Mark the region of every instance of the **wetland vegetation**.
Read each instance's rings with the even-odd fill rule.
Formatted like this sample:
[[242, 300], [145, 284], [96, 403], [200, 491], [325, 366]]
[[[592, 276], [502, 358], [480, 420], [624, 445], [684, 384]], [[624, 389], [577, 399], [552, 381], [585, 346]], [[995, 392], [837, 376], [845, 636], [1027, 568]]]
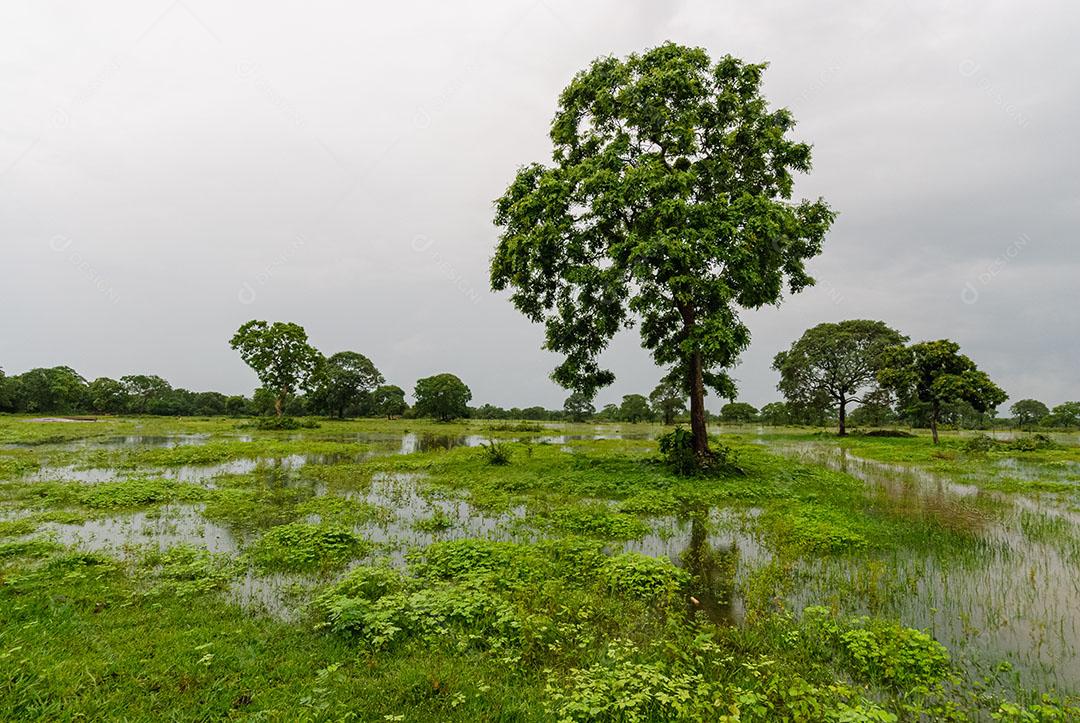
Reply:
[[730, 450], [731, 467], [702, 477], [679, 476], [660, 459], [655, 425], [550, 423], [528, 426], [482, 421], [365, 420], [321, 422], [317, 429], [260, 432], [234, 420], [136, 418], [60, 424], [4, 416], [0, 421], [2, 718], [216, 718], [343, 720], [694, 720], [1067, 720], [1080, 713], [1079, 527], [1080, 449], [1064, 440], [1033, 449], [999, 442], [988, 448], [974, 435], [945, 434], [937, 447], [928, 436], [827, 435], [805, 429], [745, 425], [721, 429], [711, 446]]

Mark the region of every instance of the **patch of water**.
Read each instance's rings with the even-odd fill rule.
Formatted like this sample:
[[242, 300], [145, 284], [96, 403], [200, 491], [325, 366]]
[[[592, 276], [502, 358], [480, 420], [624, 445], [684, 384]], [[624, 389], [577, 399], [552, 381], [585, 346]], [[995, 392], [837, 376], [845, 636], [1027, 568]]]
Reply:
[[970, 661], [977, 672], [987, 673], [1002, 659], [1013, 664], [1018, 682], [1039, 689], [1073, 693], [1080, 691], [1080, 549], [1080, 518], [1051, 497], [1038, 497], [981, 490], [975, 485], [960, 484], [917, 467], [887, 464], [854, 456], [839, 447], [811, 443], [804, 445], [769, 445], [780, 453], [845, 472], [865, 482], [871, 500], [885, 500], [894, 514], [909, 514], [932, 519], [947, 528], [964, 531], [984, 542], [967, 550], [900, 550], [892, 553], [804, 559], [799, 562], [798, 585], [789, 602], [797, 610], [806, 605], [828, 602], [851, 614], [871, 613], [895, 615], [906, 625], [930, 630], [946, 647]]

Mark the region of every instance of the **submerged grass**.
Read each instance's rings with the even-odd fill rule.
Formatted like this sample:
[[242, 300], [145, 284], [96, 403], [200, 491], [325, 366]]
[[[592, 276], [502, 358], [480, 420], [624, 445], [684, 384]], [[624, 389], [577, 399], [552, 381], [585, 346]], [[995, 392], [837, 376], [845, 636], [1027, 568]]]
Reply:
[[[1019, 469], [1028, 494], [1045, 484], [1067, 485], [1077, 451], [1067, 448], [972, 452], [952, 438], [936, 450], [923, 437], [826, 437], [784, 430], [763, 440], [731, 434], [715, 441], [730, 446], [743, 473], [690, 479], [671, 474], [650, 438], [596, 439], [593, 427], [397, 421], [328, 422], [303, 432], [252, 431], [247, 439], [227, 420], [115, 420], [77, 425], [43, 424], [0, 418], [0, 440], [26, 445], [0, 453], [0, 678], [0, 719], [56, 718], [342, 720], [969, 720], [1065, 720], [1078, 715], [1075, 689], [1039, 667], [1050, 660], [1069, 672], [1073, 613], [1052, 600], [1080, 564], [1080, 543], [1071, 517], [976, 494], [926, 489], [915, 476], [866, 481], [819, 461], [775, 455], [766, 445], [843, 446], [852, 456], [1003, 490]], [[119, 521], [152, 515], [167, 530], [172, 509], [182, 506], [205, 525], [236, 532], [240, 553], [215, 552], [191, 541], [159, 546], [150, 528], [111, 558], [89, 537], [72, 549], [48, 537], [48, 530], [106, 516]], [[21, 475], [43, 464], [122, 467], [128, 476], [95, 484], [29, 481]], [[297, 588], [282, 619], [236, 605], [235, 591], [273, 582]], [[192, 484], [153, 472], [238, 459], [266, 459], [267, 464]], [[194, 444], [169, 446], [96, 444], [99, 436], [208, 434]], [[400, 456], [405, 432], [439, 434], [439, 441]], [[497, 440], [498, 465], [489, 449], [459, 445], [465, 439]], [[984, 646], [1001, 629], [1012, 648]]]

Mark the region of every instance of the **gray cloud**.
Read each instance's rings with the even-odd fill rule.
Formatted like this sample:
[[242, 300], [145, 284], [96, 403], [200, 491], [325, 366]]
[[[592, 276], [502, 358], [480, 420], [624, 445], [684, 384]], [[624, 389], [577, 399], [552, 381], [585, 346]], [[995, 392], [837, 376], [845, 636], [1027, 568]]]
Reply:
[[[547, 130], [557, 94], [573, 74], [598, 55], [637, 51], [669, 39], [771, 64], [765, 87], [773, 104], [790, 106], [799, 121], [798, 134], [815, 145], [815, 171], [798, 185], [799, 194], [826, 197], [842, 214], [813, 268], [819, 285], [777, 307], [748, 313], [755, 341], [736, 370], [744, 398], [759, 405], [776, 398], [771, 357], [814, 322], [860, 317], [883, 318], [916, 339], [953, 337], [1013, 395], [1056, 402], [1080, 396], [1076, 229], [1080, 214], [1080, 182], [1074, 172], [1080, 60], [1072, 49], [1080, 12], [1065, 3], [911, 3], [739, 6], [704, 3], [573, 3], [563, 0], [460, 4], [402, 3], [370, 9], [330, 3], [226, 5], [187, 0], [180, 2], [5, 6], [0, 12], [0, 85], [6, 98], [0, 121], [0, 364], [10, 371], [68, 362], [90, 377], [152, 371], [188, 388], [249, 392], [256, 380], [226, 344], [234, 329], [250, 317], [299, 321], [322, 350], [357, 349], [371, 356], [391, 380], [409, 388], [418, 376], [449, 369], [472, 385], [477, 402], [559, 405], [566, 394], [546, 379], [556, 359], [539, 349], [543, 334], [487, 288], [487, 265], [495, 240], [491, 205], [521, 163], [549, 159]], [[618, 337], [606, 358], [620, 379], [599, 401], [651, 389], [659, 375], [633, 333]]]

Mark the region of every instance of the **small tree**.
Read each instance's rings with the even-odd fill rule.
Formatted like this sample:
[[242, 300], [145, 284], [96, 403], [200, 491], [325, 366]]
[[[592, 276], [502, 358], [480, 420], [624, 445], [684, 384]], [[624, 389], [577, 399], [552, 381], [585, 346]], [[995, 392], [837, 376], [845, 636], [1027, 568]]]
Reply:
[[687, 397], [681, 384], [672, 379], [663, 379], [649, 395], [649, 402], [655, 415], [660, 418], [665, 426], [672, 425], [677, 417], [687, 412]]
[[357, 352], [351, 351], [343, 351], [331, 355], [319, 367], [312, 379], [311, 405], [321, 411], [343, 418], [350, 409], [357, 413], [363, 413], [370, 404], [370, 393], [378, 385], [386, 380], [369, 358]]
[[790, 402], [801, 403], [824, 396], [829, 399], [838, 412], [838, 426], [840, 436], [846, 435], [846, 412], [848, 403], [865, 401], [864, 393], [872, 392], [877, 386], [876, 376], [886, 352], [903, 345], [908, 338], [879, 321], [863, 320], [850, 320], [837, 323], [823, 323], [809, 329], [788, 350], [777, 353], [772, 365], [781, 375], [778, 388]]
[[275, 322], [271, 324], [258, 320], [252, 320], [241, 326], [230, 341], [230, 346], [239, 352], [243, 361], [255, 371], [262, 385], [274, 394], [274, 407], [276, 416], [280, 418], [286, 398], [305, 386], [322, 360], [321, 354], [308, 342], [306, 331], [300, 325], [289, 322]]
[[414, 394], [416, 401], [414, 408], [417, 416], [429, 416], [442, 421], [449, 421], [455, 418], [467, 416], [468, 404], [472, 397], [471, 391], [455, 374], [443, 373], [418, 380], [415, 386]]
[[902, 404], [914, 412], [922, 411], [928, 414], [934, 444], [938, 443], [938, 427], [944, 407], [964, 401], [978, 412], [984, 412], [995, 408], [1007, 399], [1005, 392], [995, 385], [984, 372], [979, 370], [971, 359], [959, 353], [959, 345], [949, 339], [919, 343], [888, 351], [878, 374], [878, 379], [882, 386], [896, 393]]
[[373, 391], [371, 397], [372, 409], [375, 413], [388, 419], [402, 414], [407, 410], [408, 406], [405, 400], [405, 391], [396, 385], [380, 385]]
[[1021, 430], [1026, 426], [1036, 424], [1050, 414], [1049, 408], [1043, 403], [1037, 400], [1031, 399], [1022, 399], [1010, 406], [1010, 411], [1018, 424]]
[[590, 399], [580, 392], [573, 392], [564, 402], [563, 408], [566, 418], [573, 422], [584, 422], [595, 414], [596, 410]]
[[495, 223], [503, 230], [490, 268], [493, 289], [513, 288], [512, 303], [532, 321], [546, 324], [546, 348], [566, 356], [551, 375], [558, 384], [591, 395], [614, 381], [614, 373], [598, 366], [597, 358], [617, 331], [639, 320], [642, 345], [683, 383], [689, 397], [693, 452], [699, 457], [709, 456], [704, 400], [706, 386], [731, 399], [736, 391], [727, 371], [751, 341], [739, 311], [779, 303], [785, 286], [794, 294], [813, 283], [803, 263], [818, 254], [834, 215], [824, 201], [791, 202], [795, 174], [810, 170], [811, 147], [788, 137], [796, 122], [786, 109], [770, 109], [760, 90], [765, 67], [726, 56], [714, 63], [704, 50], [668, 43], [639, 55], [598, 58], [563, 90], [550, 131], [554, 165], [525, 165], [496, 205]]
[[748, 403], [740, 402], [731, 402], [726, 404], [721, 408], [720, 415], [721, 419], [725, 422], [734, 423], [746, 423], [754, 421], [757, 417], [758, 411], [756, 408]]
[[621, 421], [632, 423], [636, 423], [649, 420], [652, 416], [648, 401], [643, 395], [637, 394], [632, 394], [623, 396], [618, 415]]

